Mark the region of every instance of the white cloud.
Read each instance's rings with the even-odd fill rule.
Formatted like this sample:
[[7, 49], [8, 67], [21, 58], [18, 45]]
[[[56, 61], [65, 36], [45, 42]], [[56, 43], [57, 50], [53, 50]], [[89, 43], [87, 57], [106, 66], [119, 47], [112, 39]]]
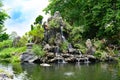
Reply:
[[[44, 17], [44, 21], [47, 19], [48, 15], [45, 15], [42, 11], [48, 4], [48, 0], [4, 0], [3, 5], [4, 3], [4, 9], [6, 9], [8, 14], [11, 16], [11, 19], [8, 19], [5, 24], [5, 25], [7, 28], [7, 32], [10, 33], [13, 31], [16, 31], [20, 36], [24, 34], [26, 32], [30, 30], [30, 25], [34, 22], [35, 18], [39, 15], [43, 15]], [[18, 14], [19, 12], [19, 16], [15, 14]]]

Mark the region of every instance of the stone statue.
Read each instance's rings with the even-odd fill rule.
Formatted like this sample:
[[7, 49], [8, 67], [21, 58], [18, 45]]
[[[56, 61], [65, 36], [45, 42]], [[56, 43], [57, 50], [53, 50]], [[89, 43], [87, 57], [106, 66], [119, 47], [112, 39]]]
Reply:
[[87, 49], [86, 54], [93, 55], [96, 50], [95, 47], [92, 46], [92, 43], [90, 39], [87, 39], [85, 44], [86, 44]]
[[92, 44], [90, 39], [87, 39], [85, 45], [86, 43], [86, 46], [89, 50], [92, 46]]

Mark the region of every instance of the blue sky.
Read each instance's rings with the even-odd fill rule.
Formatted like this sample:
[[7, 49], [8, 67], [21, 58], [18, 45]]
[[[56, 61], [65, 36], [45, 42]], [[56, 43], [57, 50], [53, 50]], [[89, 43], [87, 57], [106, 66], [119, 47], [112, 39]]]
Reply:
[[26, 32], [30, 30], [30, 25], [34, 22], [35, 18], [39, 15], [43, 15], [44, 17], [44, 21], [46, 21], [49, 15], [45, 15], [42, 11], [48, 4], [48, 0], [3, 0], [4, 7], [3, 7], [7, 12], [10, 16], [11, 18], [6, 21], [5, 24], [5, 25], [7, 29], [7, 33], [11, 33], [12, 31], [16, 31], [18, 34], [19, 35], [21, 36]]

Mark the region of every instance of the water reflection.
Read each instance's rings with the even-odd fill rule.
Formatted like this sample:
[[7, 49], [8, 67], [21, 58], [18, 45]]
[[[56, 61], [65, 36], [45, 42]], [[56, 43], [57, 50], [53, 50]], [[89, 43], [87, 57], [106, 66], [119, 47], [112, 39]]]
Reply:
[[52, 64], [52, 66], [48, 67], [43, 67], [39, 65], [35, 64], [30, 64], [26, 63], [22, 64], [2, 64], [1, 62], [0, 67], [1, 68], [5, 70], [9, 70], [7, 71], [12, 72], [13, 75], [14, 73], [14, 80], [119, 80], [120, 78], [120, 70], [118, 66], [116, 65], [118, 64], [112, 63], [108, 63], [110, 64], [106, 63], [86, 64], [75, 63], [77, 64]]

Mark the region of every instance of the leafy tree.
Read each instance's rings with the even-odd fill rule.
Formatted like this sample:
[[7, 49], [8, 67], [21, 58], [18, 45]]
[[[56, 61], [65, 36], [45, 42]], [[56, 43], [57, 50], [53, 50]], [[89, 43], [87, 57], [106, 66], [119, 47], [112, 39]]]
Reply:
[[44, 28], [42, 26], [42, 22], [43, 16], [41, 15], [39, 15], [35, 20], [34, 24], [31, 25], [31, 31], [29, 31], [29, 36], [32, 37], [32, 41], [35, 43], [39, 43], [43, 40], [44, 36]]
[[43, 16], [41, 15], [39, 15], [35, 20], [34, 24], [42, 24], [42, 22]]
[[43, 10], [47, 13], [51, 13], [49, 14], [53, 15], [55, 11], [60, 11], [61, 14], [64, 20], [66, 20], [70, 25], [79, 26], [83, 28], [84, 29], [84, 33], [82, 34], [83, 38], [92, 38], [97, 37], [101, 39], [101, 38], [105, 38], [109, 40], [113, 43], [114, 43], [120, 39], [120, 22], [119, 24], [120, 18], [120, 0], [88, 0], [49, 0], [50, 4]]
[[44, 37], [44, 28], [39, 24], [37, 24], [33, 26], [33, 31], [32, 29], [29, 33], [29, 35], [33, 37], [33, 42], [36, 43], [40, 43]]
[[28, 36], [27, 35], [23, 35], [20, 39], [17, 45], [18, 47], [22, 47], [26, 46], [26, 45], [28, 42]]
[[9, 36], [7, 33], [2, 33], [4, 34], [0, 34], [0, 42], [4, 40], [6, 40], [10, 37]]
[[2, 5], [3, 7], [1, 0], [0, 1], [0, 41], [2, 41], [8, 39], [9, 36], [7, 36], [9, 35], [4, 32], [6, 29], [4, 27], [4, 21], [8, 18], [10, 17], [6, 14], [5, 10], [2, 9]]

